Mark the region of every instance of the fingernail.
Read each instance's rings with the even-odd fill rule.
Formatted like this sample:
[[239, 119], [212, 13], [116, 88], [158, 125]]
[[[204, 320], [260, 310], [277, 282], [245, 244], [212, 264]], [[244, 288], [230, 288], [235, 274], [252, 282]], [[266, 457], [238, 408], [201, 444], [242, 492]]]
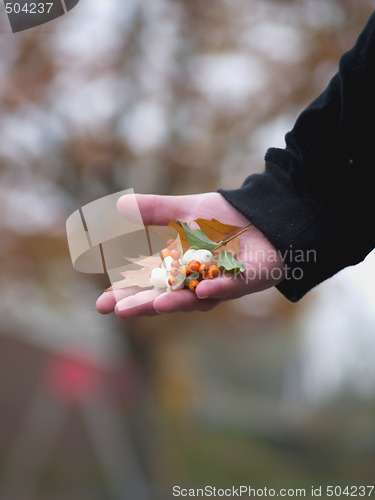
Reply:
[[157, 307], [157, 303], [159, 298], [165, 295], [163, 294], [165, 293], [161, 294], [158, 298], [154, 300], [153, 305], [154, 309], [158, 314], [162, 314], [162, 310], [161, 312]]

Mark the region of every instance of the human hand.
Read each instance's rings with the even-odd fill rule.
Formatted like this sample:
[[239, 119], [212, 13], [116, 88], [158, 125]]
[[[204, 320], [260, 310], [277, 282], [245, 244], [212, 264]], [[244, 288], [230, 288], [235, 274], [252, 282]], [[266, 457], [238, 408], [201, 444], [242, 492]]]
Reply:
[[[214, 279], [201, 281], [193, 294], [188, 288], [171, 292], [165, 292], [158, 289], [144, 289], [136, 287], [126, 288], [115, 292], [111, 291], [104, 292], [98, 299], [96, 305], [98, 312], [105, 314], [113, 312], [120, 318], [125, 318], [141, 316], [151, 316], [163, 313], [201, 311], [207, 311], [213, 308], [221, 302], [233, 299], [269, 288], [283, 280], [284, 270], [282, 259], [277, 251], [258, 229], [253, 226], [243, 233], [240, 240], [240, 250], [236, 257], [244, 264], [245, 272], [239, 277], [220, 276]], [[207, 193], [181, 196], [135, 195], [144, 224], [161, 226], [166, 225], [168, 220], [178, 220], [188, 222], [198, 218], [210, 219], [214, 218], [225, 224], [244, 227], [250, 222], [230, 204], [225, 199], [220, 193]], [[118, 202], [118, 210], [125, 215], [127, 211], [127, 196], [122, 196]]]

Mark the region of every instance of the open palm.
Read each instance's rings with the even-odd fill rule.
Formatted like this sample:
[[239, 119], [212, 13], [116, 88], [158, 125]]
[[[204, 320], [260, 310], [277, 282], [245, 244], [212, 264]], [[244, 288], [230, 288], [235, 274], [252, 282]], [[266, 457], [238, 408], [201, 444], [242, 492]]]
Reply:
[[[163, 313], [199, 311], [208, 311], [223, 301], [237, 298], [244, 295], [260, 291], [273, 286], [283, 279], [283, 263], [279, 254], [261, 232], [253, 226], [241, 235], [239, 257], [246, 269], [241, 278], [235, 277], [222, 276], [212, 280], [204, 280], [199, 283], [194, 294], [187, 289], [170, 292], [165, 292], [158, 289], [143, 289], [136, 287], [128, 288], [114, 292], [112, 291], [104, 292], [98, 299], [96, 305], [98, 312], [105, 314], [114, 311], [119, 317], [124, 318], [140, 316], [149, 316]], [[225, 224], [244, 227], [249, 224], [248, 220], [231, 205], [218, 193], [205, 193], [196, 195], [176, 196], [136, 195], [137, 202], [145, 225], [167, 225], [168, 220], [177, 220], [189, 222], [198, 218], [210, 219], [214, 218]], [[118, 202], [118, 208], [120, 212], [125, 214], [127, 210], [127, 197], [123, 196]]]

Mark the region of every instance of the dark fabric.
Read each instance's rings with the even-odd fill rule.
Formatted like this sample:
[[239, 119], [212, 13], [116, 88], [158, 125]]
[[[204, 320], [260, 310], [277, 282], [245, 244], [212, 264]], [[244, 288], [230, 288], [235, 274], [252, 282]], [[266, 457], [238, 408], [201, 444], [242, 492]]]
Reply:
[[[248, 176], [241, 188], [233, 190], [217, 190], [258, 228], [285, 258], [285, 262], [290, 269], [303, 269], [293, 276], [292, 271], [277, 288], [290, 300], [295, 302], [313, 287], [347, 266], [357, 264], [375, 247], [374, 200], [373, 189], [375, 168], [374, 150], [375, 137], [375, 16], [374, 12], [353, 48], [342, 56], [338, 72], [333, 78], [324, 92], [301, 113], [292, 130], [285, 135], [286, 149], [271, 148], [266, 152], [264, 173]], [[315, 250], [316, 259], [311, 258], [309, 250]], [[301, 259], [302, 251], [306, 257], [304, 263]]]

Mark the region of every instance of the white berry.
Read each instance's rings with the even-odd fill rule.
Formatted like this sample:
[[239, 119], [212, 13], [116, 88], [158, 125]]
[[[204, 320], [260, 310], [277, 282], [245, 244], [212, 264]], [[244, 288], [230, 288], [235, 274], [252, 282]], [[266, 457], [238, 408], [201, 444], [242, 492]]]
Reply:
[[188, 249], [184, 254], [182, 258], [182, 263], [186, 265], [190, 263], [193, 260], [195, 260], [195, 256], [196, 250], [192, 249]]
[[173, 260], [171, 256], [167, 256], [163, 261], [162, 263], [164, 270], [169, 271], [171, 268], [171, 264]]
[[167, 286], [167, 276], [165, 270], [161, 268], [154, 268], [151, 273], [150, 280], [151, 285], [155, 287], [156, 288], [166, 288]]
[[198, 249], [200, 250], [196, 250], [194, 256], [194, 260], [198, 260], [201, 264], [208, 265], [208, 266], [213, 264], [214, 262], [214, 258], [212, 253], [208, 250], [202, 249]]

